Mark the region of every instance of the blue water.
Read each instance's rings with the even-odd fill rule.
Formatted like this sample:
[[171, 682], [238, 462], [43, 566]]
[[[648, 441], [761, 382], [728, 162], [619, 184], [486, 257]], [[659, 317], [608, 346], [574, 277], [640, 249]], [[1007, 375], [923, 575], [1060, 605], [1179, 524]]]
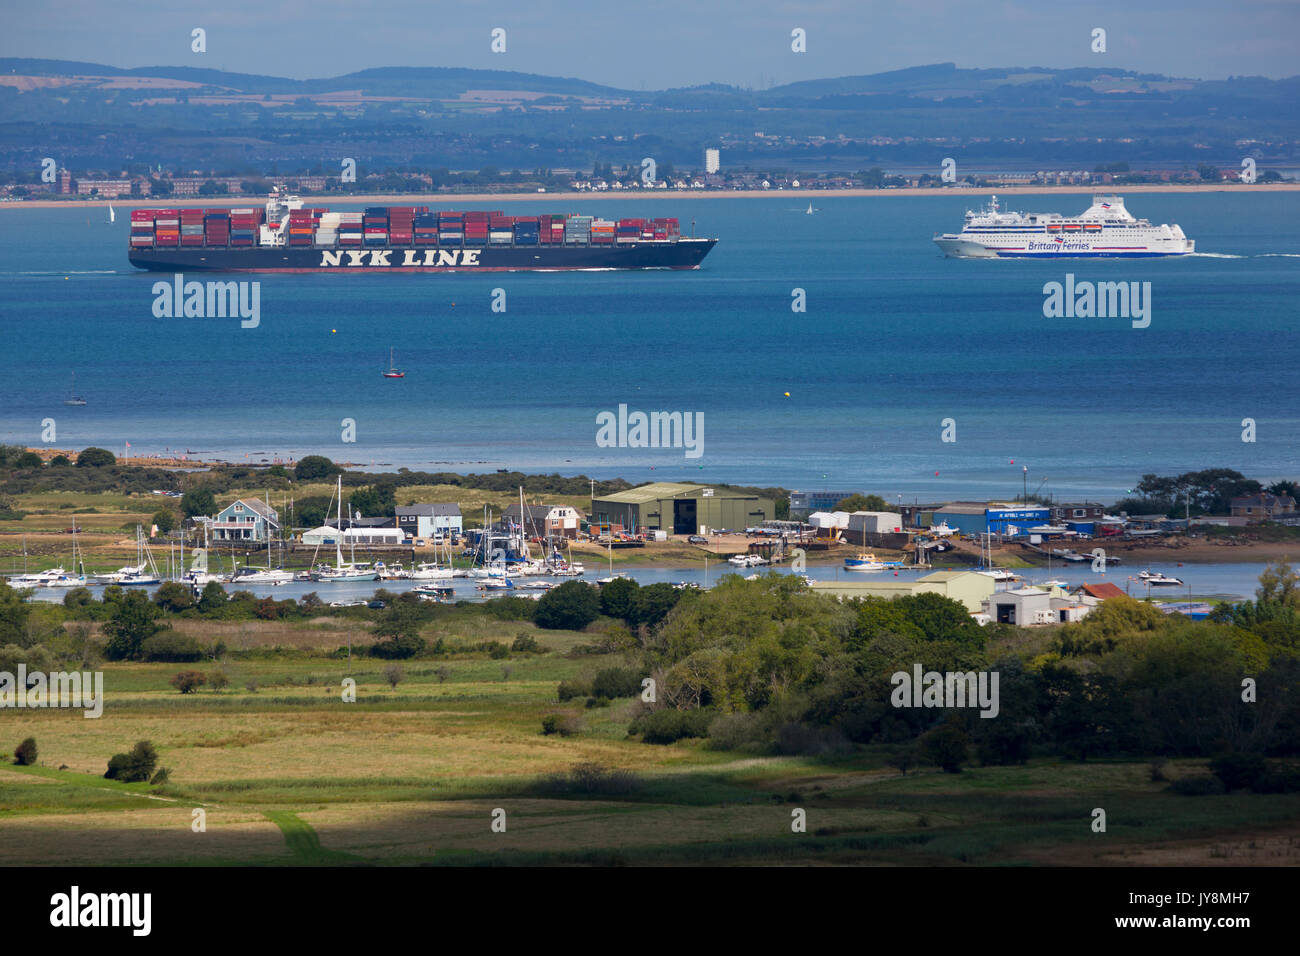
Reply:
[[[1175, 562], [1149, 564], [1150, 568], [1181, 579], [1185, 587], [1149, 587], [1135, 576], [1146, 566], [1113, 568], [1104, 573], [1092, 573], [1088, 565], [1017, 570], [1026, 583], [1040, 585], [1049, 580], [1065, 580], [1069, 586], [1109, 581], [1124, 589], [1134, 597], [1171, 601], [1210, 598], [1229, 600], [1253, 599], [1264, 564], [1256, 562], [1179, 565]], [[312, 591], [326, 601], [368, 600], [378, 588], [404, 593], [420, 582], [398, 580], [381, 582], [353, 582], [343, 583], [293, 582], [283, 585], [243, 585], [239, 587], [261, 597], [298, 599]], [[643, 584], [688, 582], [711, 588], [726, 574], [738, 573], [744, 576], [767, 573], [768, 569], [737, 569], [724, 561], [710, 562], [709, 568], [625, 568], [618, 571]], [[919, 571], [868, 573], [846, 572], [839, 566], [813, 566], [802, 572], [809, 579], [823, 581], [880, 581], [915, 577]], [[479, 591], [473, 578], [457, 578], [437, 583], [452, 586], [454, 600], [483, 600], [502, 596], [506, 591]], [[585, 563], [587, 569], [583, 579], [590, 583], [608, 574], [609, 567], [594, 559]], [[60, 603], [67, 592], [59, 589], [41, 589], [35, 592], [35, 599]], [[213, 557], [213, 568], [228, 569], [228, 564]], [[776, 566], [773, 573], [791, 573], [787, 566]], [[103, 586], [91, 585], [92, 593], [102, 594]], [[531, 593], [525, 590], [518, 590], [520, 596]], [[160, 569], [167, 573], [166, 564], [160, 564]], [[560, 583], [562, 579], [540, 579]]]
[[[43, 418], [55, 418], [57, 447], [101, 446], [143, 454], [190, 450], [203, 456], [253, 462], [316, 453], [369, 466], [468, 471], [493, 469], [863, 490], [921, 500], [1018, 495], [1028, 466], [1028, 488], [1062, 496], [1120, 497], [1143, 475], [1226, 465], [1258, 478], [1296, 477], [1300, 423], [1300, 334], [1295, 331], [1300, 280], [1300, 194], [1132, 194], [1127, 203], [1136, 216], [1180, 224], [1204, 254], [1171, 260], [964, 261], [941, 258], [930, 236], [959, 227], [964, 210], [987, 194], [818, 200], [812, 217], [795, 197], [633, 199], [493, 205], [510, 211], [672, 215], [721, 240], [699, 272], [452, 275], [266, 275], [261, 278], [261, 326], [241, 329], [238, 319], [158, 319], [152, 315], [154, 276], [135, 273], [126, 262], [127, 208], [109, 225], [104, 210], [0, 208], [0, 442], [39, 444]], [[595, 416], [622, 403], [633, 409], [702, 412], [704, 455], [688, 460], [682, 450], [597, 448]], [[1154, 302], [1150, 328], [1134, 329], [1127, 318], [1043, 318], [1043, 283], [1076, 279], [1150, 281]], [[1079, 196], [1013, 197], [1012, 208], [1079, 212], [1089, 199]], [[390, 345], [406, 379], [383, 380]], [[84, 408], [64, 407], [73, 371]], [[1243, 417], [1257, 421], [1257, 442], [1241, 441]], [[790, 311], [794, 288], [806, 290], [807, 313]], [[956, 443], [940, 441], [944, 418], [956, 420]], [[506, 290], [507, 312], [490, 310], [494, 288]], [[356, 443], [341, 442], [344, 418], [356, 420]]]

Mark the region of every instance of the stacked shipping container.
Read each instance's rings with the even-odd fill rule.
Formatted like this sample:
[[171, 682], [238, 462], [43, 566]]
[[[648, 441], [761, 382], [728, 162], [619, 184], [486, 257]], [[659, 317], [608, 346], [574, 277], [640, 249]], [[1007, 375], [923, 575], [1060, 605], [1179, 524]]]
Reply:
[[208, 210], [204, 217], [205, 244], [209, 246], [228, 246], [230, 238], [230, 215], [224, 210]]
[[[307, 246], [512, 245], [560, 244], [571, 245], [675, 241], [680, 238], [679, 220], [672, 218], [606, 220], [587, 216], [546, 215], [513, 217], [494, 211], [430, 213], [427, 207], [369, 207], [363, 212], [330, 213], [323, 208], [302, 208], [289, 212], [285, 241], [291, 246]], [[189, 246], [256, 246], [258, 230], [266, 218], [261, 208], [239, 207], [231, 209], [137, 210], [131, 211], [130, 245], [135, 248]]]
[[157, 210], [154, 216], [154, 237], [155, 245], [166, 247], [175, 247], [179, 245], [180, 228], [179, 210]]
[[245, 247], [254, 245], [258, 228], [261, 224], [265, 214], [264, 210], [260, 208], [241, 207], [230, 209], [230, 246], [235, 247]]
[[359, 246], [363, 244], [364, 228], [364, 213], [352, 212], [341, 212], [339, 216], [339, 225], [338, 240], [340, 245], [347, 246]]

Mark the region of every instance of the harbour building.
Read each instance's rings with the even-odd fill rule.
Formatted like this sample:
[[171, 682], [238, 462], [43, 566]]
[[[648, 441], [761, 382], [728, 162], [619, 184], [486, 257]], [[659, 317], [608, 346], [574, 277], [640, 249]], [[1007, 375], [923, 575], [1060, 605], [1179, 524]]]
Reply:
[[592, 523], [633, 532], [641, 529], [662, 530], [670, 534], [691, 535], [718, 529], [739, 530], [760, 525], [775, 518], [775, 505], [773, 499], [722, 486], [709, 486], [693, 483], [655, 482], [625, 491], [592, 499]]

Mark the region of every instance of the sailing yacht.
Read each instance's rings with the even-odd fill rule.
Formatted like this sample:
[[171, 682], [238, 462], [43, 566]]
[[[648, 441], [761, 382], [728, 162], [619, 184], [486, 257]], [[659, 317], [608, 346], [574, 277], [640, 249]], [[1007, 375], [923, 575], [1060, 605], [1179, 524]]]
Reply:
[[[286, 584], [295, 580], [294, 572], [282, 569], [275, 569], [271, 568], [272, 552], [271, 530], [269, 520], [265, 525], [266, 531], [267, 565], [265, 569], [255, 569], [247, 567], [237, 572], [231, 580], [231, 584], [263, 584], [275, 586]], [[266, 508], [270, 512], [269, 494]]]
[[409, 572], [409, 577], [414, 580], [437, 580], [450, 579], [455, 575], [452, 567], [444, 567], [436, 563], [422, 562]]
[[129, 566], [124, 566], [116, 571], [95, 575], [93, 581], [99, 584], [129, 586], [133, 585], [144, 586], [153, 585], [161, 583], [159, 574], [144, 539], [142, 526], [136, 525], [137, 564]]
[[380, 573], [374, 568], [367, 565], [358, 565], [354, 563], [344, 564], [341, 548], [343, 528], [341, 505], [341, 476], [338, 476], [338, 533], [335, 537], [336, 553], [336, 567], [319, 566], [313, 574], [313, 579], [319, 582], [334, 583], [343, 583], [361, 581], [377, 581]]
[[71, 386], [69, 396], [64, 402], [65, 406], [84, 406], [88, 403], [85, 398], [77, 395], [75, 387], [75, 372], [72, 373]]
[[73, 529], [73, 557], [72, 562], [75, 567], [80, 568], [80, 573], [71, 574], [60, 569], [48, 573], [48, 578], [38, 586], [50, 588], [68, 588], [84, 586], [88, 583], [84, 570], [84, 564], [79, 557], [77, 541], [77, 531], [74, 518]]
[[390, 364], [389, 369], [383, 372], [383, 377], [388, 378], [403, 378], [405, 374], [403, 371], [396, 369], [393, 359], [393, 350], [390, 346]]

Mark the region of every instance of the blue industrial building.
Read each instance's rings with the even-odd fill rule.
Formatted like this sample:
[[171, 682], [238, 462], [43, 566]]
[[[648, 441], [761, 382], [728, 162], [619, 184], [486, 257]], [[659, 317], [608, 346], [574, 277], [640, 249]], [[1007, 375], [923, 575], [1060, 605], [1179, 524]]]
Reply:
[[1029, 507], [1014, 509], [987, 509], [985, 513], [987, 532], [1004, 535], [1025, 534], [1030, 526], [1049, 524], [1051, 511], [1046, 507]]
[[931, 525], [945, 524], [963, 534], [975, 535], [989, 533], [1003, 535], [1026, 534], [1029, 527], [1050, 523], [1051, 510], [1046, 507], [997, 508], [976, 503], [955, 503], [936, 508], [929, 517]]

